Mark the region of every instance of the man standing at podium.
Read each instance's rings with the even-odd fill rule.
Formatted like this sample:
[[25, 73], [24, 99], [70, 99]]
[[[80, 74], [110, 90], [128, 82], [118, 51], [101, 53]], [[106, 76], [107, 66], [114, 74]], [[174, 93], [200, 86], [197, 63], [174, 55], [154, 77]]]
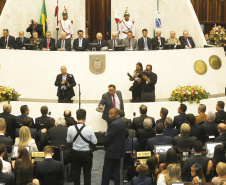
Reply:
[[72, 103], [71, 98], [76, 95], [75, 94], [73, 88], [76, 84], [75, 80], [72, 74], [67, 73], [67, 69], [66, 66], [61, 66], [61, 74], [57, 75], [57, 77], [55, 82], [55, 86], [58, 86], [57, 97], [58, 95], [58, 102], [61, 103]]

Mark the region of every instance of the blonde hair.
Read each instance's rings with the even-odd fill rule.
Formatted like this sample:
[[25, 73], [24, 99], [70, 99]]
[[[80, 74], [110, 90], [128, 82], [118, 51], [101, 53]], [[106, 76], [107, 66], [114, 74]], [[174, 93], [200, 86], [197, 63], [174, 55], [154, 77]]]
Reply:
[[190, 127], [187, 123], [183, 123], [181, 126], [181, 130], [180, 128], [181, 132], [181, 134], [189, 135], [190, 131]]
[[216, 167], [216, 171], [219, 177], [220, 175], [220, 177], [226, 175], [226, 163], [220, 162], [219, 162]]
[[147, 164], [141, 164], [137, 166], [136, 171], [140, 174], [138, 175], [145, 176], [146, 176], [148, 172], [148, 168]]
[[30, 130], [29, 127], [25, 126], [23, 126], [20, 128], [18, 142], [19, 140], [18, 145], [27, 146], [29, 141], [32, 139], [31, 136]]
[[165, 183], [168, 185], [170, 185], [170, 182], [175, 182], [180, 181], [181, 183], [181, 168], [180, 164], [174, 163], [169, 165], [168, 164], [167, 171], [167, 172], [165, 176]]

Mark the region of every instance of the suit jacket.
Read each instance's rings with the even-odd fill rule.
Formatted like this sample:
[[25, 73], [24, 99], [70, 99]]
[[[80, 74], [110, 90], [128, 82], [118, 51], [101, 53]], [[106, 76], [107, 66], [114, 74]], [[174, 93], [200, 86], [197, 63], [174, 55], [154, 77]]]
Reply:
[[11, 174], [7, 174], [2, 172], [0, 172], [0, 181], [1, 183], [5, 183], [5, 185], [14, 185], [13, 176]]
[[[10, 35], [9, 34], [8, 43], [8, 47], [10, 47], [10, 49], [14, 48], [15, 46], [15, 37], [14, 37]], [[0, 49], [5, 49], [5, 37], [1, 37], [0, 42]]]
[[[106, 120], [108, 122], [110, 121], [109, 116], [109, 111], [112, 107], [113, 109], [113, 104], [112, 97], [108, 91], [107, 93], [103, 94], [102, 97], [101, 102], [100, 100], [99, 107], [100, 105], [100, 104], [105, 105], [104, 111], [102, 117], [102, 119]], [[121, 91], [116, 91], [116, 95], [117, 95], [120, 101], [120, 110], [124, 110], [123, 98], [122, 97]]]
[[204, 142], [208, 141], [208, 137], [206, 136], [212, 136], [214, 135], [216, 139], [218, 135], [219, 136], [218, 130], [217, 128], [217, 124], [212, 122], [206, 122], [208, 123], [201, 124], [201, 132], [202, 130], [201, 136], [202, 136], [201, 138], [203, 142]]
[[[89, 48], [89, 43], [88, 39], [84, 38], [82, 40], [82, 47], [86, 49], [84, 50], [88, 50]], [[77, 49], [75, 48], [79, 47], [79, 38], [76, 38], [73, 43], [73, 49]]]
[[[138, 50], [138, 47], [137, 40], [133, 38], [131, 38], [130, 41], [133, 52], [134, 51]], [[127, 36], [126, 38], [122, 40], [122, 45], [125, 45], [125, 50], [128, 50], [129, 48], [129, 40]]]
[[[180, 36], [179, 39], [181, 43], [181, 45], [185, 47], [186, 45], [187, 47], [187, 43], [186, 40], [184, 36]], [[188, 37], [188, 39], [192, 48], [195, 48], [196, 47], [192, 37]]]
[[[156, 38], [155, 36], [152, 40], [152, 49], [154, 50], [158, 50], [159, 48], [159, 44], [157, 36]], [[160, 47], [164, 47], [164, 43], [166, 42], [164, 37], [160, 37], [161, 41], [161, 43]]]
[[[67, 73], [66, 82], [68, 82], [70, 85], [70, 87], [67, 87], [67, 89], [69, 92], [69, 98], [73, 98], [71, 97], [75, 96], [74, 90], [73, 87], [76, 86], [76, 83], [74, 78], [72, 74]], [[59, 86], [58, 87], [57, 95], [59, 98], [61, 89], [62, 84], [61, 86], [62, 78], [62, 74], [59, 74], [59, 76], [58, 74], [55, 82], [55, 86]]]
[[197, 162], [202, 166], [204, 175], [206, 174], [207, 166], [209, 160], [210, 159], [205, 156], [201, 155], [196, 155], [192, 156], [186, 160], [183, 166], [181, 173], [182, 182], [185, 182], [190, 181], [191, 173], [191, 167], [192, 165], [197, 163]]
[[[28, 117], [30, 116], [28, 116], [24, 114], [19, 115], [21, 116], [16, 116], [16, 128], [19, 128], [23, 126], [23, 122], [26, 117]], [[31, 119], [32, 121], [32, 126], [31, 124], [30, 128], [34, 128], [35, 126], [33, 118], [30, 117]]]
[[131, 151], [132, 149], [132, 141], [133, 143], [133, 150], [136, 150], [136, 152], [139, 148], [139, 143], [137, 138], [135, 137], [133, 138], [126, 138], [125, 141], [125, 151]]
[[[107, 42], [107, 47], [110, 49], [114, 49], [113, 39], [109, 40]], [[121, 45], [122, 44], [122, 40], [120, 39], [116, 39], [116, 45]]]
[[145, 151], [146, 146], [147, 142], [147, 140], [156, 136], [155, 130], [152, 128], [150, 129], [138, 129], [137, 133], [136, 134], [137, 139], [138, 137], [139, 146], [139, 150], [141, 151]]
[[226, 133], [224, 133], [220, 135], [216, 138], [215, 139], [214, 141], [221, 141], [225, 142], [226, 140]]
[[44, 128], [44, 124], [47, 119], [48, 118], [50, 118], [48, 116], [44, 115], [42, 115], [42, 116], [35, 119], [35, 122], [36, 128], [38, 131]]
[[181, 148], [193, 148], [193, 144], [195, 140], [196, 142], [197, 138], [193, 136], [193, 137], [188, 136], [190, 135], [185, 135], [179, 136], [180, 135], [176, 136], [173, 138], [173, 145]]
[[202, 130], [200, 125], [190, 125], [190, 136], [195, 136], [197, 139], [198, 140], [202, 139], [201, 138]]
[[173, 144], [172, 139], [170, 136], [158, 135], [155, 136], [155, 137], [148, 139], [146, 146], [146, 150], [145, 148], [146, 151], [151, 151], [151, 153], [154, 149], [154, 145], [171, 145]]
[[226, 121], [226, 112], [223, 110], [221, 110], [215, 113], [216, 115], [215, 122], [218, 123], [222, 123], [223, 122], [224, 124], [223, 120]]
[[183, 113], [181, 114], [180, 114], [174, 117], [174, 119], [173, 123], [175, 127], [179, 130], [180, 130], [181, 124], [186, 123], [187, 123], [186, 115], [187, 114]]
[[177, 38], [171, 39], [173, 38], [168, 38], [167, 41], [167, 43], [174, 43], [178, 45], [181, 45], [181, 43], [179, 39]]
[[156, 123], [160, 123], [159, 122], [163, 124], [164, 124], [166, 117], [162, 117], [162, 118], [156, 121]]
[[143, 125], [143, 122], [145, 118], [150, 118], [152, 121], [152, 128], [156, 127], [155, 126], [155, 119], [152, 117], [150, 117], [146, 115], [140, 115], [142, 116], [133, 118], [133, 122], [132, 123], [133, 129], [137, 131], [139, 129], [136, 129], [140, 127], [145, 128], [141, 125]]
[[4, 112], [2, 113], [0, 113], [0, 118], [4, 118], [6, 123], [6, 132], [5, 134], [6, 136], [10, 136], [11, 139], [15, 140], [15, 131], [16, 121], [16, 117], [14, 115]]
[[29, 43], [29, 39], [25, 37], [23, 38], [23, 42], [21, 42], [21, 38], [19, 36], [17, 39], [16, 37], [15, 45], [15, 49], [23, 49], [21, 48], [26, 46], [24, 45], [27, 43]]
[[179, 133], [177, 129], [170, 127], [165, 127], [163, 131], [163, 135], [172, 137], [173, 139], [173, 137], [178, 135]]
[[[38, 33], [38, 37], [41, 38], [43, 38], [43, 33], [42, 35], [43, 31], [43, 25], [41, 24], [37, 24], [36, 29], [35, 27], [34, 31]], [[26, 30], [26, 32], [30, 32], [31, 36], [32, 39], [33, 36], [33, 29], [30, 27], [29, 26]]]
[[[65, 39], [65, 51], [71, 51], [71, 40], [69, 39]], [[61, 43], [62, 39], [60, 38], [57, 42], [56, 46], [56, 50], [60, 49], [61, 47]]]
[[196, 123], [194, 124], [200, 124], [200, 122], [205, 121], [207, 121], [208, 118], [206, 114], [204, 113], [200, 113], [196, 118]]
[[58, 183], [58, 185], [63, 185], [64, 183], [64, 176], [63, 167], [60, 161], [57, 161], [51, 158], [48, 158], [43, 161], [38, 163], [37, 162], [36, 171], [36, 177], [39, 181], [41, 185], [42, 184], [43, 178], [45, 175], [50, 174], [55, 175], [57, 179]]
[[[139, 40], [138, 38], [138, 50], [144, 50], [145, 44], [144, 43], [144, 39], [142, 36]], [[147, 37], [147, 42], [148, 50], [152, 50], [152, 42], [151, 38]]]
[[[49, 47], [50, 51], [55, 51], [56, 50], [55, 46], [56, 42], [55, 44], [55, 39], [54, 38], [50, 38]], [[44, 38], [43, 41], [43, 48], [47, 48], [47, 38]]]
[[105, 140], [105, 142], [104, 146], [106, 151], [105, 156], [106, 158], [113, 159], [119, 159], [125, 155], [125, 135], [126, 127], [125, 123], [122, 119], [121, 117], [117, 117], [109, 126]]
[[[101, 40], [101, 45], [97, 45], [100, 47], [97, 47], [97, 51], [100, 51], [102, 47], [106, 47], [107, 45], [107, 41], [105, 40]], [[94, 40], [93, 43], [98, 43], [98, 40]]]
[[13, 141], [13, 140], [3, 135], [0, 135], [0, 143], [2, 143], [6, 145], [12, 146], [14, 142]]
[[[39, 138], [37, 129], [33, 128], [30, 128], [31, 137], [37, 142]], [[20, 136], [19, 135], [20, 128], [17, 128], [15, 132], [15, 136], [16, 138]]]
[[141, 175], [138, 176], [133, 178], [132, 183], [132, 185], [152, 185], [152, 179], [150, 177], [144, 176], [139, 176]]

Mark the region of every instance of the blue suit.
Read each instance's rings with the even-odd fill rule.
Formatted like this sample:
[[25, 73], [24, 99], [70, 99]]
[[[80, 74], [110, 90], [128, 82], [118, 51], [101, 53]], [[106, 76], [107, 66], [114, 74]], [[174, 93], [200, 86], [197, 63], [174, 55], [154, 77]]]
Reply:
[[163, 135], [172, 137], [172, 138], [177, 135], [179, 134], [178, 130], [174, 128], [170, 127], [165, 127], [163, 131]]
[[139, 176], [133, 178], [132, 183], [132, 185], [152, 185], [152, 181], [150, 177], [142, 176], [139, 175]]

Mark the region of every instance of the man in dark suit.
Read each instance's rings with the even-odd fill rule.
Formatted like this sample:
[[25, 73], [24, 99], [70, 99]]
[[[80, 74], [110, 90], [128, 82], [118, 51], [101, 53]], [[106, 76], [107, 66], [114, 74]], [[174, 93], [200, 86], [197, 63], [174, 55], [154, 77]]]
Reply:
[[[19, 128], [23, 126], [23, 122], [26, 117], [30, 117], [28, 116], [29, 114], [29, 107], [26, 105], [22, 105], [20, 108], [21, 114], [20, 116], [16, 116], [16, 128]], [[31, 128], [34, 128], [35, 127], [34, 122], [32, 117], [31, 120], [32, 118], [32, 123]]]
[[109, 110], [112, 108], [117, 108], [119, 110], [124, 110], [124, 106], [122, 96], [121, 91], [116, 91], [116, 89], [115, 85], [111, 84], [108, 87], [108, 92], [102, 95], [102, 98], [99, 104], [99, 108], [102, 109], [104, 108], [103, 115], [102, 114], [102, 119], [103, 119], [108, 123], [108, 127], [112, 120], [109, 117]]
[[225, 123], [226, 121], [226, 112], [224, 110], [225, 103], [222, 101], [218, 101], [216, 105], [216, 111], [217, 109], [215, 122], [218, 123]]
[[3, 113], [0, 113], [0, 118], [4, 118], [6, 123], [6, 136], [10, 137], [13, 140], [15, 140], [15, 132], [16, 118], [15, 116], [11, 114], [12, 108], [13, 107], [9, 104], [4, 104], [3, 107]]
[[3, 168], [3, 163], [1, 159], [0, 161], [0, 182], [5, 184], [6, 185], [14, 185], [13, 176], [11, 174], [5, 173], [2, 172]]
[[55, 82], [55, 86], [58, 86], [57, 97], [58, 95], [58, 101], [59, 103], [63, 101], [61, 100], [67, 100], [63, 102], [67, 102], [66, 101], [70, 102], [72, 97], [76, 95], [75, 94], [73, 88], [76, 84], [74, 77], [72, 74], [67, 73], [67, 68], [65, 66], [61, 66], [61, 72], [62, 74], [57, 75], [57, 77]]
[[114, 46], [121, 45], [122, 44], [122, 40], [121, 39], [117, 39], [117, 35], [118, 36], [116, 32], [115, 32], [113, 33], [112, 34], [112, 39], [111, 39], [107, 41], [107, 45], [108, 49], [114, 49]]
[[73, 45], [73, 49], [76, 51], [82, 48], [84, 50], [88, 50], [89, 48], [89, 41], [85, 38], [83, 36], [83, 30], [78, 30], [78, 38], [75, 39]]
[[178, 135], [179, 133], [177, 129], [173, 128], [173, 120], [169, 117], [168, 116], [165, 120], [164, 125], [165, 127], [163, 131], [163, 135], [172, 137], [173, 139], [173, 137]]
[[56, 50], [55, 45], [55, 39], [51, 37], [51, 32], [49, 31], [46, 32], [46, 37], [42, 40], [43, 44], [43, 49], [41, 50], [48, 51], [55, 51]]
[[185, 30], [183, 33], [183, 36], [180, 36], [179, 39], [183, 48], [185, 47], [187, 49], [195, 48], [196, 47], [192, 37], [189, 37], [188, 31]]
[[7, 145], [12, 146], [13, 144], [13, 140], [5, 136], [6, 126], [5, 119], [4, 118], [0, 118], [0, 143], [2, 143], [6, 145], [7, 147]]
[[28, 43], [29, 43], [29, 39], [25, 37], [24, 36], [24, 31], [20, 31], [19, 33], [19, 37], [17, 38], [16, 39], [15, 45], [15, 49], [25, 49], [25, 44]]
[[120, 183], [120, 176], [119, 172], [120, 168], [120, 160], [125, 154], [125, 135], [126, 127], [125, 123], [118, 114], [118, 109], [114, 108], [111, 108], [109, 112], [109, 117], [112, 121], [108, 129], [106, 138], [105, 139], [104, 150], [105, 148], [105, 157], [102, 175], [102, 181], [101, 185], [109, 185], [109, 182], [112, 175], [114, 180], [115, 184], [115, 185], [119, 185]]
[[157, 120], [156, 123], [160, 122], [164, 124], [165, 122], [165, 120], [168, 114], [168, 110], [166, 108], [162, 107], [160, 111], [160, 115], [161, 119]]
[[144, 128], [143, 126], [143, 122], [145, 118], [150, 118], [152, 121], [152, 127], [155, 127], [155, 119], [152, 117], [147, 116], [147, 106], [143, 105], [141, 105], [139, 109], [140, 113], [140, 117], [137, 117], [133, 118], [133, 122], [132, 123], [133, 129], [137, 131], [138, 129], [142, 129]]
[[214, 141], [221, 141], [225, 142], [226, 140], [226, 124], [222, 123], [221, 122], [218, 126], [219, 137], [218, 135], [217, 139], [216, 137]]
[[33, 32], [37, 32], [38, 33], [38, 37], [41, 38], [43, 38], [43, 25], [42, 24], [38, 24], [38, 22], [37, 21], [33, 19], [32, 22], [33, 20], [33, 24], [29, 24], [29, 26], [26, 30], [26, 32], [30, 32], [31, 36], [32, 39], [33, 37]]
[[144, 129], [138, 129], [136, 135], [137, 138], [139, 143], [139, 150], [141, 151], [145, 151], [146, 146], [147, 142], [148, 139], [151, 138], [155, 137], [156, 134], [154, 129], [152, 127], [152, 123], [153, 125], [152, 119], [148, 118], [145, 118], [143, 122]]
[[180, 131], [180, 135], [174, 137], [173, 140], [173, 145], [177, 147], [184, 148], [192, 148], [193, 146], [194, 141], [198, 140], [197, 139], [197, 138], [193, 136], [191, 137], [189, 136], [190, 132], [190, 127], [187, 123], [183, 123], [181, 126]]
[[201, 127], [202, 126], [194, 124], [196, 123], [196, 117], [192, 114], [187, 114], [186, 117], [187, 121], [190, 126], [190, 135], [191, 137], [194, 136], [198, 139], [196, 140], [200, 140], [202, 135], [201, 136], [202, 132]]
[[138, 50], [152, 50], [152, 43], [151, 38], [147, 37], [148, 32], [147, 29], [143, 29], [142, 31], [143, 37], [142, 36], [139, 40], [138, 38]]
[[161, 30], [157, 30], [156, 33], [156, 38], [155, 36], [152, 40], [152, 49], [154, 50], [158, 50], [164, 47], [164, 43], [166, 42], [164, 37], [161, 37]]
[[187, 182], [192, 180], [191, 177], [191, 166], [197, 163], [202, 166], [203, 170], [203, 174], [206, 174], [207, 166], [207, 165], [209, 161], [209, 157], [208, 159], [205, 155], [201, 155], [202, 149], [203, 149], [203, 145], [201, 141], [195, 141], [193, 145], [194, 147], [194, 155], [187, 159], [184, 164], [182, 169], [181, 174], [182, 182]]
[[0, 42], [0, 49], [11, 49], [15, 47], [15, 37], [14, 37], [10, 35], [9, 36], [9, 31], [8, 29], [4, 29], [3, 32], [3, 37], [1, 37]]
[[179, 108], [178, 106], [178, 111], [179, 115], [174, 117], [174, 127], [176, 127], [179, 131], [181, 126], [182, 123], [186, 123], [187, 122], [186, 118], [186, 114], [185, 113], [187, 109], [187, 106], [184, 104], [180, 104]]
[[164, 125], [161, 123], [157, 123], [155, 128], [156, 136], [152, 138], [148, 139], [146, 146], [146, 151], [151, 151], [152, 153], [154, 149], [154, 145], [172, 145], [172, 138], [169, 136], [164, 136], [163, 133]]
[[61, 51], [71, 51], [71, 41], [70, 39], [66, 39], [66, 33], [64, 32], [61, 33], [61, 38], [57, 41], [56, 50]]
[[103, 48], [105, 51], [107, 48], [105, 50], [104, 48], [107, 46], [107, 41], [102, 39], [103, 38], [102, 33], [101, 34], [100, 32], [96, 34], [96, 40], [93, 41], [93, 43], [97, 43], [100, 45], [97, 47], [97, 51], [103, 50], [101, 49]]
[[39, 181], [41, 185], [45, 176], [48, 176], [48, 174], [54, 175], [56, 179], [56, 183], [57, 182], [59, 183], [55, 185], [63, 185], [64, 183], [64, 175], [62, 163], [59, 161], [55, 161], [57, 160], [52, 159], [53, 154], [54, 156], [53, 149], [51, 146], [47, 146], [44, 148], [44, 152], [45, 160], [41, 162], [37, 163], [36, 170], [36, 177]]
[[35, 122], [36, 128], [38, 131], [44, 128], [44, 124], [47, 118], [50, 118], [46, 115], [48, 115], [48, 107], [46, 106], [42, 106], [40, 111], [41, 111], [42, 116], [35, 119]]

